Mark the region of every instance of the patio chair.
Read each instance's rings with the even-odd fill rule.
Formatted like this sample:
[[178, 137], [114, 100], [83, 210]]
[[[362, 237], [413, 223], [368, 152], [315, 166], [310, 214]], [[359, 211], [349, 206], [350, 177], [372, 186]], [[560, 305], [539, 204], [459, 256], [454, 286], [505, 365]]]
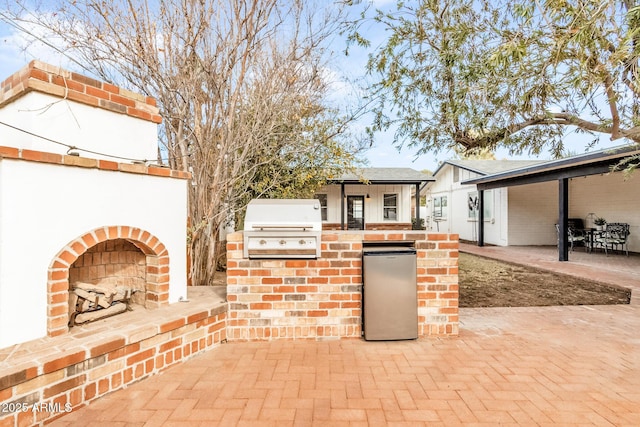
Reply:
[[[567, 227], [568, 235], [568, 241], [570, 244], [570, 249], [573, 253], [574, 248], [574, 244], [578, 244], [585, 245], [585, 237], [582, 231], [574, 229], [572, 226]], [[560, 232], [558, 224], [555, 224], [556, 229], [558, 238], [558, 245], [559, 243], [559, 238]]]
[[608, 255], [608, 248], [612, 251], [617, 250], [618, 246], [620, 246], [620, 250], [625, 250], [627, 257], [628, 255], [628, 239], [630, 232], [629, 230], [630, 226], [626, 223], [607, 223], [604, 231], [597, 236], [595, 240], [596, 244], [604, 248], [606, 254]]
[[568, 218], [567, 223], [569, 228], [575, 230], [583, 230], [585, 229], [583, 221], [581, 218]]

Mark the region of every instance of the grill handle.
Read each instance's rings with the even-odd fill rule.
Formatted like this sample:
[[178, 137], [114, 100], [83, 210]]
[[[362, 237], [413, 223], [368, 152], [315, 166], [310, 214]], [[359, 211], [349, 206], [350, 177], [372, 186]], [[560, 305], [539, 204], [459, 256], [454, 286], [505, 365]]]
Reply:
[[251, 229], [257, 230], [280, 229], [290, 229], [303, 230], [312, 229], [314, 225], [310, 224], [291, 225], [281, 224], [269, 224], [265, 225], [259, 224], [253, 224]]

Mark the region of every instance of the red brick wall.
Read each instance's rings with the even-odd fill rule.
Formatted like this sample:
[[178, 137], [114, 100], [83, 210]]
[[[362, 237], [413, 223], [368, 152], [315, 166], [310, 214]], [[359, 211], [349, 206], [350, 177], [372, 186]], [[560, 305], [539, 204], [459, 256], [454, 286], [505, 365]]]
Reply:
[[108, 160], [103, 160], [44, 152], [5, 146], [0, 146], [0, 154], [1, 158], [26, 161], [62, 165], [70, 167], [77, 167], [103, 170], [108, 171], [148, 175], [162, 177], [184, 179], [191, 179], [191, 173], [166, 168], [162, 167], [142, 164], [120, 163]]
[[418, 322], [420, 335], [457, 335], [458, 328], [458, 236], [411, 231], [357, 232], [326, 232], [322, 233], [322, 256], [316, 260], [249, 260], [243, 258], [243, 234], [238, 232], [228, 236], [227, 265], [229, 313], [227, 335], [229, 340], [259, 340], [312, 338], [330, 338], [361, 337], [361, 261], [363, 241], [407, 240], [414, 241], [417, 250]]
[[412, 230], [412, 223], [365, 223], [365, 229], [368, 230]]
[[[341, 224], [339, 223], [323, 223], [322, 226], [323, 230], [327, 231], [330, 230], [341, 230]], [[345, 225], [345, 230], [346, 228], [346, 223]]]

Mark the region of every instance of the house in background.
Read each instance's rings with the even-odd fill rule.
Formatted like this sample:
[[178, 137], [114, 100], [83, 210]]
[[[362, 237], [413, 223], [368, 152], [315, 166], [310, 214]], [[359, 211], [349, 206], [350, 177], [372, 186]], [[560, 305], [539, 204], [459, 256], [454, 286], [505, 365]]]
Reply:
[[322, 211], [323, 228], [327, 230], [338, 230], [342, 229], [359, 230], [387, 230], [391, 229], [404, 230], [412, 230], [412, 219], [420, 216], [420, 212], [413, 212], [412, 205], [412, 197], [419, 195], [425, 184], [434, 181], [432, 177], [410, 168], [363, 168], [331, 180], [324, 187], [317, 191], [315, 197], [320, 200]]
[[[628, 242], [629, 251], [640, 252], [640, 177], [637, 172], [627, 180], [622, 172], [612, 172], [611, 168], [623, 158], [640, 154], [640, 150], [633, 146], [621, 146], [551, 161], [477, 160], [453, 160], [443, 163], [434, 174], [435, 182], [428, 183], [425, 189], [429, 214], [428, 229], [459, 234], [461, 240], [478, 241], [480, 245], [489, 244], [504, 246], [533, 245], [556, 245], [559, 239], [555, 224], [562, 224], [561, 218], [582, 218], [586, 226], [590, 225], [588, 219], [596, 216], [603, 217], [609, 222], [629, 223], [631, 232]], [[560, 260], [567, 260], [566, 247], [561, 247]], [[479, 228], [478, 220], [482, 215], [484, 220]]]
[[135, 293], [134, 305], [141, 310], [152, 309], [176, 302], [186, 297], [187, 264], [186, 257], [187, 189], [189, 174], [154, 165], [157, 154], [157, 127], [161, 120], [154, 100], [104, 82], [34, 60], [27, 66], [2, 82], [0, 93], [0, 300], [0, 348], [48, 336], [65, 335], [76, 320], [75, 284], [126, 286]]
[[[427, 216], [426, 225], [427, 229], [434, 231], [459, 234], [460, 240], [477, 241], [477, 223], [479, 202], [477, 190], [475, 185], [465, 185], [462, 181], [541, 163], [544, 161], [530, 160], [447, 160], [441, 164], [434, 173], [435, 181], [428, 183], [422, 193], [426, 196]], [[507, 245], [508, 241], [503, 232], [507, 222], [506, 212], [507, 194], [504, 188], [491, 191], [484, 192], [484, 217], [486, 234], [485, 241], [490, 244], [501, 245]]]
[[[622, 160], [626, 159], [625, 167], [639, 160], [640, 148], [637, 144], [614, 147], [484, 176], [467, 180], [461, 183], [476, 186], [480, 194], [492, 193], [499, 189], [506, 195], [506, 202], [501, 202], [502, 216], [500, 234], [501, 241], [508, 245], [555, 245], [559, 242], [559, 261], [568, 261], [567, 226], [568, 218], [581, 218], [586, 227], [592, 227], [591, 221], [596, 217], [604, 217], [608, 223], [627, 223], [630, 233], [627, 242], [628, 251], [640, 252], [640, 188], [638, 171], [629, 176], [615, 168]], [[478, 244], [491, 243], [488, 239], [487, 222], [483, 221], [478, 230]], [[559, 226], [559, 234], [556, 230], [555, 223]]]

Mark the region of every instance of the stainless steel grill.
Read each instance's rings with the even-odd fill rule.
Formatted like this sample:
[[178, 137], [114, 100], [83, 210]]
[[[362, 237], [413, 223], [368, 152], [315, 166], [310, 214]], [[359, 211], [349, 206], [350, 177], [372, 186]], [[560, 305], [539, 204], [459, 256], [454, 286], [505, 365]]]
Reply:
[[313, 199], [253, 199], [247, 207], [244, 225], [244, 258], [319, 258], [322, 227], [320, 201]]

